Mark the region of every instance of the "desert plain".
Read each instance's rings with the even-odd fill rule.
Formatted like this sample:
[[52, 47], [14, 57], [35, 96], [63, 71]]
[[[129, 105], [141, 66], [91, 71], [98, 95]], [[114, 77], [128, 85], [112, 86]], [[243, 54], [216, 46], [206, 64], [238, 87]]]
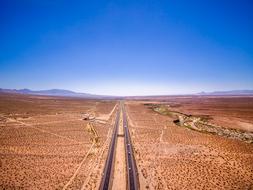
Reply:
[[[253, 97], [233, 97], [184, 96], [180, 97], [172, 97], [150, 98], [142, 100], [128, 99], [124, 101], [125, 105], [138, 173], [140, 189], [253, 189]], [[1, 93], [0, 98], [0, 189], [98, 189], [107, 155], [112, 133], [112, 129], [119, 103], [117, 100], [93, 100], [74, 98], [9, 94]]]
[[[101, 173], [103, 169], [102, 165], [106, 156], [106, 151], [108, 147], [113, 119], [115, 112], [116, 101], [99, 101], [53, 97], [1, 94], [0, 101], [0, 189], [93, 189], [98, 186]], [[91, 125], [88, 125], [87, 114], [94, 118]]]
[[[126, 103], [128, 112], [133, 142], [135, 149], [136, 161], [138, 164], [139, 177], [141, 189], [253, 189], [253, 147], [252, 143], [253, 117], [253, 97], [194, 97], [169, 97], [139, 101], [130, 101]], [[206, 124], [210, 124], [209, 129], [213, 126], [226, 131], [225, 135], [198, 129], [187, 125], [180, 126], [174, 121], [178, 121], [178, 114], [193, 118], [201, 118]], [[248, 139], [240, 138], [240, 135], [247, 135]], [[239, 137], [228, 135], [236, 133]]]

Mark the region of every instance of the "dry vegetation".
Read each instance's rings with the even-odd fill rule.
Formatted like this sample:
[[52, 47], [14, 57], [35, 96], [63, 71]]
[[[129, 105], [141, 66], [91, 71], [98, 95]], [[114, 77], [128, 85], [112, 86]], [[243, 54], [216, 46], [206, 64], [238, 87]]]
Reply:
[[[135, 156], [138, 167], [141, 189], [253, 189], [253, 145], [239, 138], [231, 139], [226, 136], [220, 136], [215, 133], [211, 134], [185, 127], [175, 125], [176, 113], [182, 113], [193, 118], [200, 118], [204, 122], [208, 122], [214, 125], [221, 126], [228, 131], [235, 130], [249, 134], [253, 132], [253, 98], [247, 97], [242, 98], [216, 97], [195, 98], [187, 97], [177, 97], [147, 101], [129, 101], [125, 103], [128, 116], [131, 135], [135, 151]], [[0, 94], [0, 189], [98, 189], [111, 136], [112, 126], [116, 111], [116, 101], [100, 101], [69, 98]], [[157, 113], [152, 107], [153, 104], [165, 106], [169, 114], [163, 114], [160, 109]]]
[[231, 128], [248, 131], [253, 132], [253, 97], [200, 97], [196, 98], [186, 98], [168, 99], [165, 104], [171, 105], [173, 110], [181, 112], [181, 111], [187, 114], [195, 115], [197, 116], [208, 117], [212, 123], [229, 128]]
[[208, 133], [225, 137], [240, 140], [249, 143], [253, 143], [253, 133], [249, 131], [244, 130], [231, 127], [226, 127], [212, 123], [212, 122], [209, 121], [213, 118], [208, 115], [188, 115], [184, 113], [173, 110], [173, 109], [170, 105], [160, 104], [144, 104], [150, 107], [149, 108], [160, 114], [168, 116], [175, 119], [173, 122], [179, 126], [184, 127], [186, 127], [190, 129], [204, 133]]
[[[0, 94], [0, 181], [0, 189], [77, 189], [75, 188], [91, 189], [98, 186], [110, 138], [110, 132], [115, 112], [112, 111], [116, 104], [116, 101], [94, 101], [90, 100], [53, 97], [12, 95], [8, 94]], [[94, 114], [96, 118], [100, 118], [100, 121], [92, 120], [92, 129], [86, 127], [89, 121], [83, 120], [83, 114], [90, 113]]]
[[[212, 123], [216, 123], [225, 127], [243, 130], [248, 132], [253, 130], [250, 124], [253, 122], [253, 98], [208, 98], [172, 98], [161, 101], [151, 102], [129, 101], [126, 106], [130, 123], [131, 134], [135, 149], [135, 155], [138, 167], [140, 179], [141, 189], [253, 189], [253, 145], [242, 141], [212, 134], [204, 133], [187, 128], [178, 126], [173, 122], [175, 118], [165, 115], [160, 114], [152, 110], [147, 104], [152, 103], [170, 105], [170, 109], [176, 111], [185, 113], [191, 115], [196, 115], [210, 119]], [[237, 123], [247, 123], [248, 128]], [[228, 121], [234, 121], [232, 127]]]

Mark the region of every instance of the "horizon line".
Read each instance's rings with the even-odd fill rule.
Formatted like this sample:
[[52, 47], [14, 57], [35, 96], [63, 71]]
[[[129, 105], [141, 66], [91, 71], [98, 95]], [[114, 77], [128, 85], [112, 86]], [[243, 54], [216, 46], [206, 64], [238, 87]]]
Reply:
[[[238, 92], [242, 91], [246, 91], [246, 93], [243, 95], [247, 94], [247, 90], [248, 91], [251, 91], [248, 93], [253, 94], [253, 89], [239, 89], [227, 90], [221, 91], [223, 90], [205, 91], [201, 91], [189, 93], [178, 93], [172, 94], [174, 93], [162, 94], [154, 94], [136, 95], [119, 95], [105, 94], [101, 94], [86, 92], [77, 91], [73, 90], [60, 88], [56, 88], [44, 89], [36, 90], [29, 88], [0, 88], [0, 92], [5, 90], [6, 91], [18, 91], [27, 90], [33, 92], [47, 91], [58, 90], [67, 91], [73, 93], [74, 93], [77, 95], [79, 94], [80, 96], [85, 94], [93, 96], [102, 96], [121, 97], [148, 97], [167, 96], [186, 96], [195, 95], [199, 96], [204, 95], [209, 95], [213, 93], [225, 93], [237, 91]], [[26, 93], [19, 92], [21, 93], [17, 92], [15, 93], [24, 94]], [[227, 94], [230, 95], [232, 94]], [[27, 94], [29, 94], [28, 92]]]

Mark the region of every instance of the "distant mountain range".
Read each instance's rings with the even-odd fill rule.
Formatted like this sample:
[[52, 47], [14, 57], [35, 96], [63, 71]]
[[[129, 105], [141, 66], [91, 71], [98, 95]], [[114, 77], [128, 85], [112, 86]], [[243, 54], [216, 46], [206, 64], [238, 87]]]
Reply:
[[[4, 89], [0, 88], [0, 92], [6, 93], [25, 94], [36, 95], [55, 96], [75, 97], [86, 98], [96, 98], [94, 99], [101, 98], [99, 99], [106, 98], [121, 98], [123, 97], [117, 96], [111, 96], [97, 95], [86, 93], [80, 93], [68, 90], [60, 89], [41, 90], [37, 91], [32, 90], [28, 89]], [[253, 90], [233, 90], [231, 91], [222, 91], [206, 92], [202, 92], [195, 94], [187, 94], [190, 95], [204, 95], [202, 96], [209, 95], [219, 96], [225, 95], [229, 96], [230, 95], [243, 95], [241, 96], [249, 95], [253, 95]], [[156, 96], [151, 96], [154, 97], [161, 97], [158, 95]], [[135, 96], [138, 97], [147, 97], [145, 96]], [[128, 97], [131, 98], [131, 97], [132, 96]], [[164, 94], [163, 97], [165, 96]]]
[[74, 97], [91, 98], [98, 98], [107, 97], [105, 96], [96, 95], [92, 94], [84, 93], [80, 93], [68, 90], [61, 89], [57, 89], [43, 90], [35, 91], [28, 89], [4, 89], [0, 88], [0, 92], [9, 93], [23, 94], [38, 95], [55, 96], [61, 96]]
[[222, 91], [206, 92], [202, 92], [196, 94], [198, 95], [253, 95], [253, 90], [233, 90], [229, 91]]

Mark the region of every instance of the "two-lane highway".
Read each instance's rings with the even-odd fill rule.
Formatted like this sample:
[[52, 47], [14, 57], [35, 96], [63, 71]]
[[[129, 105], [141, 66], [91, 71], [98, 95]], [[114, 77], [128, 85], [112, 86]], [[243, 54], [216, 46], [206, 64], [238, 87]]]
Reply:
[[128, 122], [126, 113], [124, 105], [124, 103], [122, 107], [123, 113], [123, 121], [125, 140], [125, 147], [127, 163], [127, 170], [128, 178], [127, 176], [128, 182], [128, 189], [131, 190], [137, 190], [138, 188], [138, 173], [134, 156], [134, 154], [131, 140], [128, 127]]
[[101, 190], [106, 190], [110, 188], [111, 186], [111, 177], [113, 172], [113, 168], [115, 156], [115, 150], [117, 138], [118, 129], [119, 127], [120, 113], [121, 109], [119, 108], [117, 108], [117, 113], [114, 126], [114, 130], [113, 132], [111, 141], [105, 166], [101, 182], [100, 187]]

